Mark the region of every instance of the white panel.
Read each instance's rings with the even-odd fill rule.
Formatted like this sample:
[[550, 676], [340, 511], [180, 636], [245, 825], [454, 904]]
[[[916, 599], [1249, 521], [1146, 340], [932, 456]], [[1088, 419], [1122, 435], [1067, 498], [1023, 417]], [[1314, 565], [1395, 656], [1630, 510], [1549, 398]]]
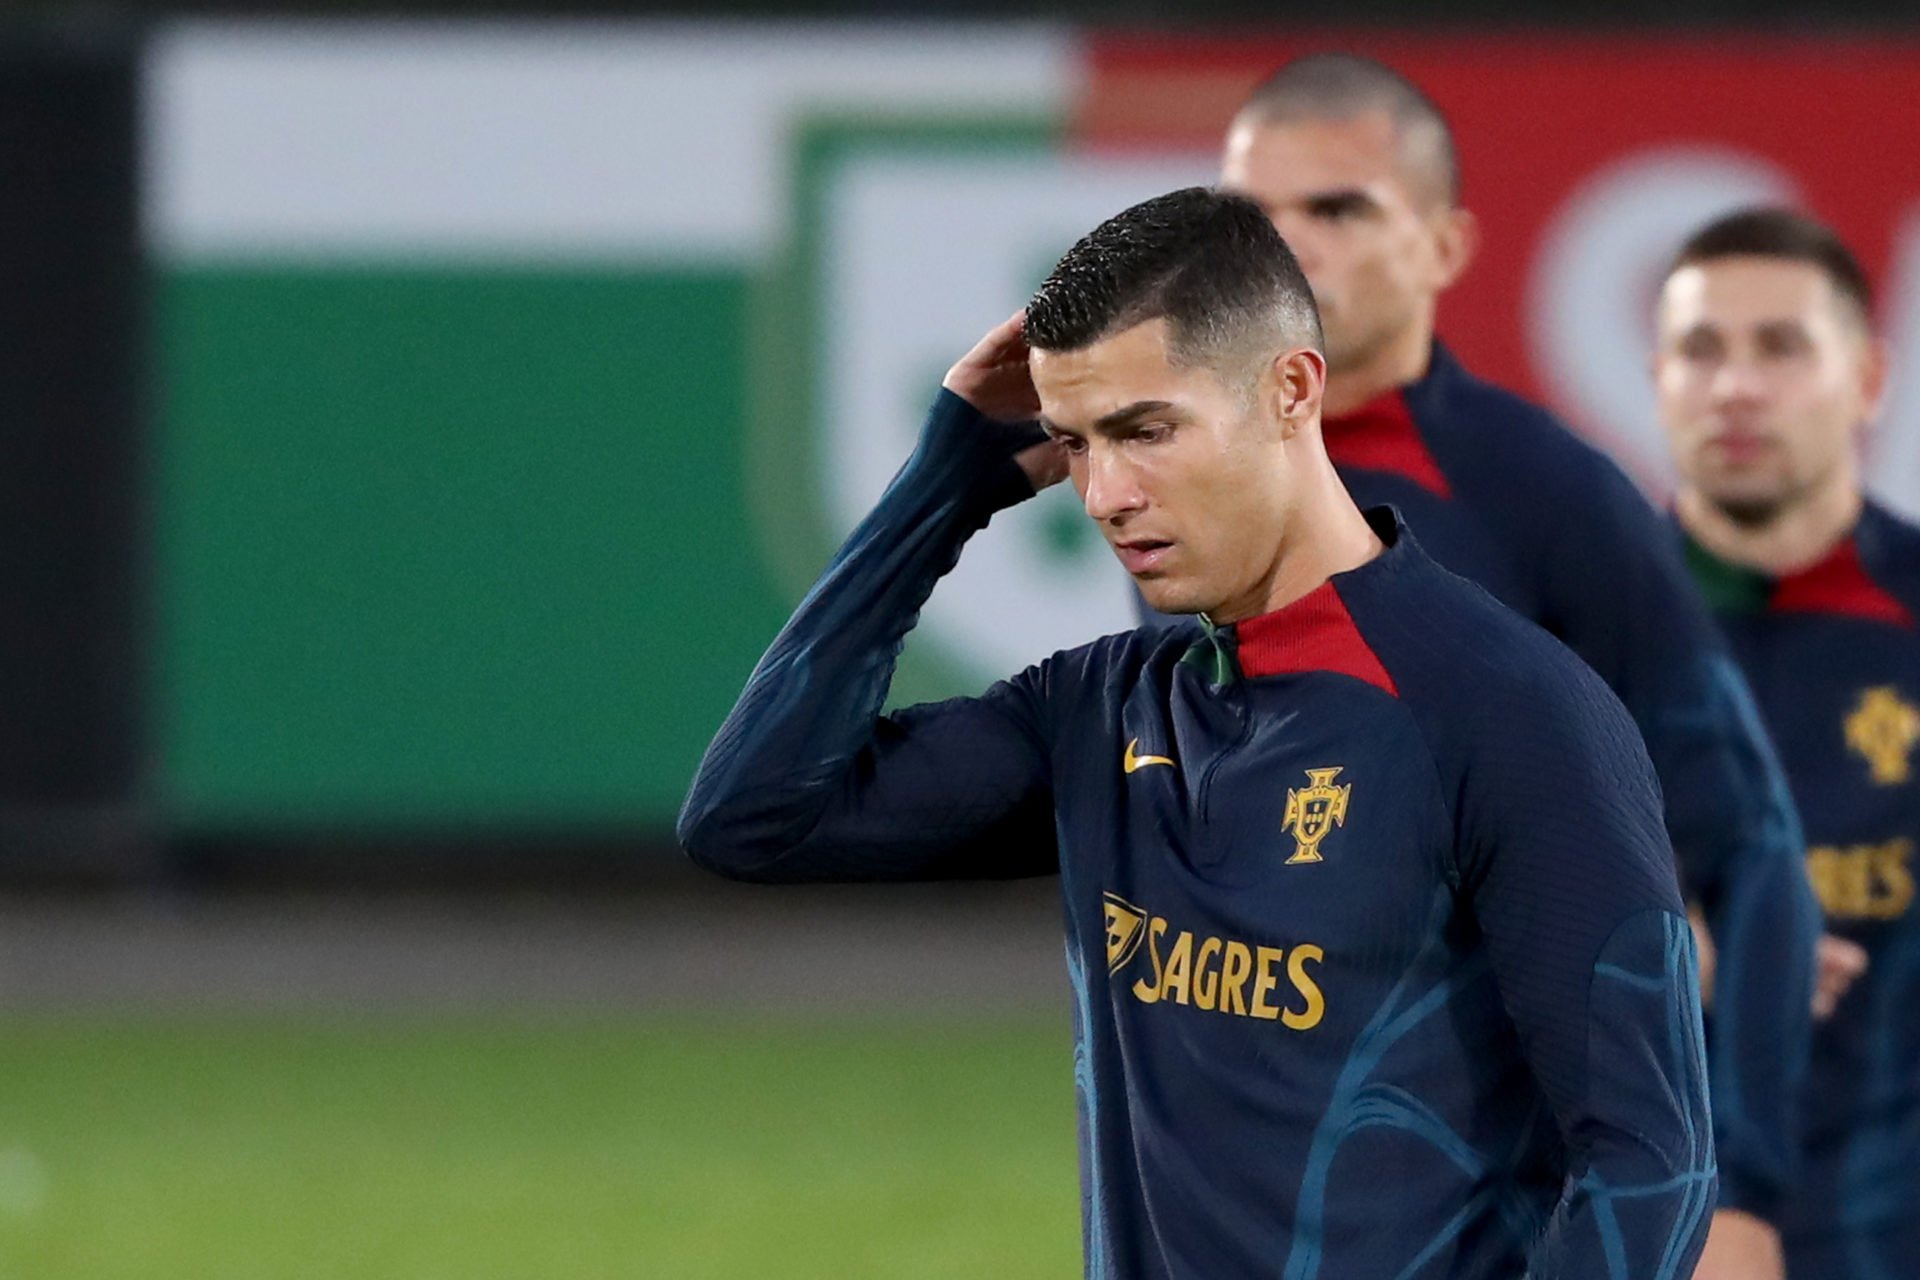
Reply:
[[[826, 293], [818, 322], [825, 336], [821, 466], [815, 481], [827, 496], [838, 533], [848, 532], [869, 509], [912, 448], [928, 402], [946, 368], [992, 326], [1020, 307], [1058, 256], [1100, 221], [1144, 198], [1214, 179], [1212, 154], [1156, 160], [988, 152], [975, 155], [875, 155], [851, 159], [837, 171], [825, 208]], [[1134, 599], [1128, 578], [1066, 484], [1000, 515], [969, 544], [958, 568], [939, 584], [920, 622], [982, 680], [1008, 675], [1050, 654], [1135, 625]]]
[[1881, 331], [1891, 356], [1890, 384], [1877, 422], [1871, 424], [1864, 477], [1869, 490], [1879, 499], [1910, 520], [1920, 520], [1920, 207], [1908, 210], [1895, 236], [1893, 260], [1878, 293], [1881, 299]]
[[1077, 92], [1078, 51], [1064, 28], [1036, 26], [948, 27], [599, 24], [186, 23], [170, 27], [151, 46], [147, 74], [148, 238], [170, 257], [514, 256], [574, 260], [755, 257], [769, 251], [786, 222], [790, 131], [807, 114], [953, 113], [1059, 115]]

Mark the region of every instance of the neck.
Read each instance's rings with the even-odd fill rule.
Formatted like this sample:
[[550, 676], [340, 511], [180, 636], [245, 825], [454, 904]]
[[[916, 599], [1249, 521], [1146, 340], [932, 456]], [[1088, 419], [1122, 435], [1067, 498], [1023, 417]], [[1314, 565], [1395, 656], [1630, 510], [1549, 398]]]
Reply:
[[1793, 504], [1784, 507], [1763, 524], [1751, 525], [1736, 522], [1693, 487], [1682, 488], [1675, 496], [1675, 513], [1683, 527], [1697, 543], [1722, 560], [1779, 576], [1807, 567], [1825, 557], [1857, 525], [1863, 506], [1862, 493], [1850, 468], [1843, 474]]
[[1323, 409], [1324, 417], [1335, 418], [1352, 413], [1380, 396], [1415, 382], [1425, 375], [1430, 364], [1433, 338], [1432, 318], [1430, 314], [1355, 363], [1329, 370]]
[[1313, 438], [1298, 477], [1297, 498], [1271, 571], [1254, 590], [1240, 600], [1209, 612], [1210, 621], [1223, 625], [1280, 609], [1312, 592], [1336, 574], [1359, 567], [1381, 554], [1385, 547], [1351, 499], [1323, 450], [1316, 426], [1310, 429]]

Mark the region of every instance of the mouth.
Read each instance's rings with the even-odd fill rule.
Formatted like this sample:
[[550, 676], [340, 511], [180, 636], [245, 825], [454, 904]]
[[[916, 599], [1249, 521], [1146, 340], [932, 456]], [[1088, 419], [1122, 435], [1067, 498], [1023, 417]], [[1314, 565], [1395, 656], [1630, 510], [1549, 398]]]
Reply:
[[1174, 544], [1170, 541], [1146, 538], [1136, 538], [1112, 544], [1123, 566], [1132, 575], [1137, 577], [1150, 574], [1161, 565], [1170, 553]]
[[1773, 446], [1771, 439], [1762, 433], [1743, 429], [1733, 429], [1714, 434], [1707, 442], [1707, 447], [1724, 462], [1737, 466], [1757, 462], [1770, 452]]

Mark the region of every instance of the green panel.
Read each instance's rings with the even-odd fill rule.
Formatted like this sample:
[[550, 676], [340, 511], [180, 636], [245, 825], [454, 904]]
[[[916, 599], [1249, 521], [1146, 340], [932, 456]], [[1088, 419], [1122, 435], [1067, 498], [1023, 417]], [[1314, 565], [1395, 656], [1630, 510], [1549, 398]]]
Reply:
[[602, 824], [669, 820], [701, 750], [785, 612], [743, 520], [746, 277], [741, 274], [271, 268], [176, 270], [158, 297], [164, 397], [159, 450], [156, 708], [163, 802], [176, 828], [335, 824]]

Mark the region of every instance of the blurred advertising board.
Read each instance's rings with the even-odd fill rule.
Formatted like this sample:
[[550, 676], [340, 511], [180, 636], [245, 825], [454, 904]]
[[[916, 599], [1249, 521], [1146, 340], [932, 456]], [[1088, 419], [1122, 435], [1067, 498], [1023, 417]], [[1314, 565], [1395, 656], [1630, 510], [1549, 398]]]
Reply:
[[[903, 458], [945, 364], [1020, 303], [1056, 255], [1097, 220], [1151, 193], [1212, 178], [1219, 135], [1245, 89], [1286, 56], [1321, 47], [1376, 52], [1415, 76], [1453, 117], [1486, 249], [1442, 309], [1442, 332], [1475, 368], [1552, 402], [1658, 493], [1664, 480], [1646, 376], [1647, 312], [1660, 261], [1699, 220], [1750, 199], [1796, 198], [1839, 225], [1880, 280], [1896, 362], [1920, 366], [1919, 44], [1782, 40], [1130, 36], [1051, 27], [258, 24], [194, 22], [163, 29], [146, 58], [145, 235], [159, 271], [158, 626], [154, 697], [164, 803], [176, 827], [200, 829], [357, 825], [656, 826], [669, 820], [701, 748], [784, 615]], [[1054, 493], [995, 522], [933, 599], [903, 662], [903, 695], [963, 691], [1130, 620], [1127, 585], [1068, 494]], [[1902, 379], [1871, 447], [1875, 482], [1897, 507], [1920, 512], [1920, 404]]]

